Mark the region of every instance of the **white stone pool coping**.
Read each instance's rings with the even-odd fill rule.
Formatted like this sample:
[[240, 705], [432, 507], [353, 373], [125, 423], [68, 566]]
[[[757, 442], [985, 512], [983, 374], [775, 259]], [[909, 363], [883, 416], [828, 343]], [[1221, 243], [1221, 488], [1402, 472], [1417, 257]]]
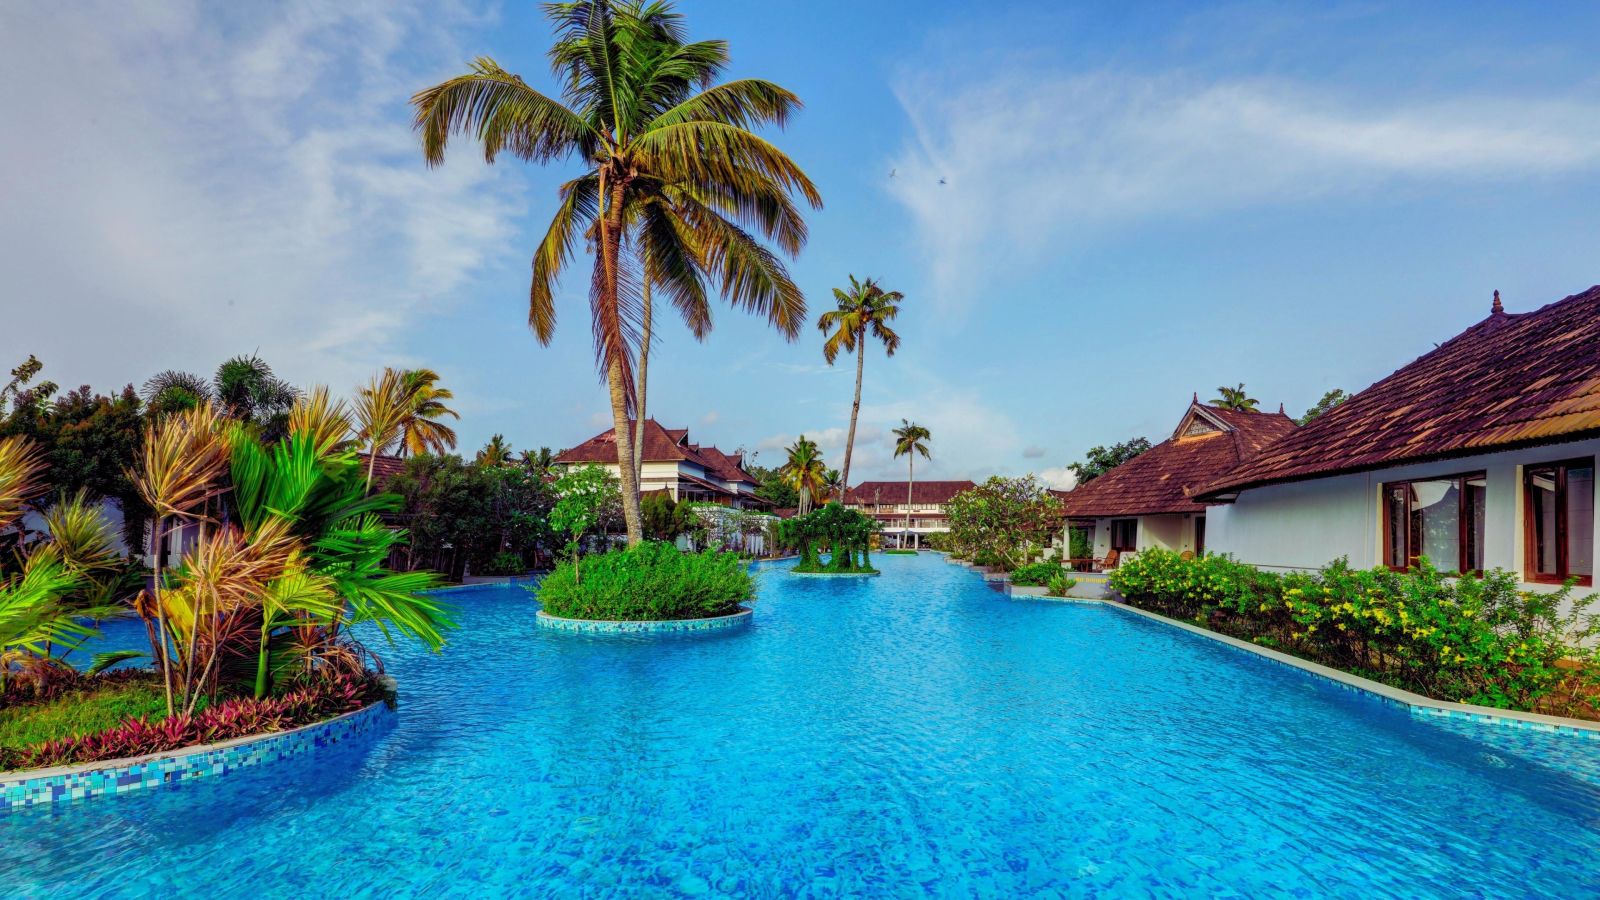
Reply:
[[540, 609], [536, 614], [536, 624], [548, 629], [590, 634], [626, 634], [715, 631], [749, 626], [754, 610], [745, 606], [740, 612], [729, 615], [709, 618], [668, 620], [634, 620], [630, 621], [577, 619], [554, 616]]
[[1435, 699], [1368, 679], [1139, 608], [1115, 599], [1090, 599], [1069, 597], [1029, 596], [1033, 600], [1103, 606], [1186, 631], [1192, 634], [1222, 643], [1266, 659], [1377, 697], [1383, 701], [1403, 707], [1419, 718], [1448, 718], [1498, 726], [1526, 729], [1590, 740], [1600, 740], [1600, 723], [1560, 716], [1501, 709]]
[[260, 734], [137, 757], [0, 773], [0, 811], [124, 793], [232, 772], [236, 770], [274, 762], [369, 733], [395, 715], [387, 703], [382, 700], [338, 717], [287, 730]]

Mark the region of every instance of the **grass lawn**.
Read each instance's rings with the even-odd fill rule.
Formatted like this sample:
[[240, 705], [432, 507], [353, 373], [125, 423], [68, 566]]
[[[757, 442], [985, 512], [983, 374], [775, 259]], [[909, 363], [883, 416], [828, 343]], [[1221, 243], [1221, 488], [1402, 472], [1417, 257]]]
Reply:
[[0, 747], [21, 748], [52, 739], [101, 731], [116, 725], [125, 719], [145, 716], [154, 721], [164, 718], [166, 713], [165, 701], [158, 680], [140, 680], [114, 682], [73, 691], [48, 701], [0, 708]]

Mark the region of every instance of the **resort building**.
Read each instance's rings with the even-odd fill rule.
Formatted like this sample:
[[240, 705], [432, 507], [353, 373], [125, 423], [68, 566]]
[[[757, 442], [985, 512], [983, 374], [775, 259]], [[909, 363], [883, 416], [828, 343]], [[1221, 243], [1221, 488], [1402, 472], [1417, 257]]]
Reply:
[[1093, 548], [1089, 556], [1071, 560], [1073, 567], [1089, 572], [1111, 567], [1127, 555], [1152, 547], [1199, 554], [1208, 549], [1208, 508], [1195, 497], [1196, 492], [1296, 429], [1296, 423], [1280, 410], [1275, 413], [1232, 410], [1200, 403], [1197, 393], [1169, 439], [1073, 490], [1060, 495], [1067, 518], [1066, 546], [1073, 547], [1073, 531], [1078, 532], [1078, 545]]
[[920, 547], [928, 534], [948, 532], [949, 524], [944, 506], [959, 493], [977, 486], [972, 480], [912, 481], [908, 503], [908, 481], [866, 481], [848, 490], [844, 502], [846, 507], [872, 516], [882, 524], [886, 545], [906, 547]]
[[1591, 586], [1597, 548], [1595, 525], [1595, 458], [1600, 452], [1600, 286], [1529, 313], [1506, 313], [1496, 292], [1489, 316], [1213, 481], [1197, 498], [1216, 503], [1207, 516], [1207, 547], [1269, 569], [1313, 569], [1344, 555], [1353, 566], [1406, 568], [1425, 556], [1442, 571], [1476, 571], [1501, 567], [1518, 573], [1527, 588], [1547, 589], [1570, 578]]
[[[640, 492], [665, 491], [677, 501], [710, 502], [741, 509], [758, 508], [765, 504], [754, 495], [759, 483], [743, 467], [743, 453], [726, 453], [713, 446], [699, 446], [690, 441], [687, 429], [666, 429], [653, 419], [645, 419]], [[558, 465], [596, 464], [606, 468], [615, 476], [619, 473], [614, 429], [603, 432], [558, 455], [554, 461]]]

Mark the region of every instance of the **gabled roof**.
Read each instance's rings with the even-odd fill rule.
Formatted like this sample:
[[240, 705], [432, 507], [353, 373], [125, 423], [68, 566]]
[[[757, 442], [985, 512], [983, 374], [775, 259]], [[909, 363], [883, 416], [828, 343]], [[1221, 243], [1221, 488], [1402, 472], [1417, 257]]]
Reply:
[[1257, 457], [1218, 478], [1204, 489], [1205, 497], [1221, 497], [1255, 486], [1382, 468], [1408, 462], [1469, 455], [1517, 447], [1573, 440], [1600, 434], [1600, 285], [1526, 314], [1505, 313], [1496, 292], [1491, 315], [1323, 415]]
[[[644, 423], [643, 462], [691, 462], [725, 480], [757, 484], [756, 480], [742, 469], [742, 455], [724, 453], [714, 446], [702, 447], [688, 442], [688, 429], [665, 429], [654, 419], [646, 419]], [[609, 429], [560, 454], [553, 461], [558, 464], [615, 464], [617, 460], [614, 429]]]
[[[847, 492], [845, 503], [866, 506], [881, 504], [905, 504], [907, 495], [907, 481], [867, 481], [859, 484]], [[912, 483], [912, 504], [941, 504], [949, 502], [957, 493], [977, 487], [974, 481], [968, 480], [937, 480], [927, 481], [917, 480]]]
[[1295, 422], [1283, 413], [1239, 412], [1194, 402], [1186, 411], [1172, 437], [1061, 497], [1066, 514], [1077, 517], [1127, 516], [1205, 512], [1205, 506], [1193, 497], [1198, 489], [1297, 429]]

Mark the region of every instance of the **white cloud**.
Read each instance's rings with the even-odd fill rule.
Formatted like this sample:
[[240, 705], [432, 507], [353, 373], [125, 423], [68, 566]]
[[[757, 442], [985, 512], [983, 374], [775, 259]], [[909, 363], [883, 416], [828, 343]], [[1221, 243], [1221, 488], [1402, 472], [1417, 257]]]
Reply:
[[712, 410], [703, 415], [700, 419], [700, 424], [704, 426], [709, 426], [715, 424], [720, 418], [720, 414], [717, 410]]
[[0, 268], [8, 275], [6, 323], [0, 350], [7, 358], [36, 351], [53, 377], [108, 388], [170, 366], [208, 371], [229, 354], [257, 350], [291, 380], [347, 388], [379, 365], [402, 363], [395, 341], [420, 313], [439, 308], [488, 260], [484, 248], [507, 247], [521, 203], [519, 184], [508, 168], [490, 169], [471, 153], [438, 171], [426, 171], [407, 118], [409, 93], [461, 64], [468, 54], [448, 42], [455, 28], [477, 21], [468, 10], [411, 1], [198, 6], [176, 0], [163, 3], [12, 4], [0, 13], [0, 78], [12, 87], [0, 98], [0, 113], [10, 124], [0, 148]]
[[1538, 177], [1600, 165], [1600, 101], [1474, 96], [1441, 101], [1401, 103], [1330, 95], [1298, 84], [1270, 81], [1197, 81], [1193, 79], [1016, 72], [974, 81], [947, 70], [902, 80], [896, 92], [911, 121], [915, 137], [890, 164], [899, 172], [889, 190], [911, 212], [942, 303], [959, 308], [991, 272], [1039, 259], [1092, 229], [1153, 218], [1198, 215], [1340, 193], [1367, 191], [1399, 182]]
[[1040, 479], [1054, 489], [1069, 491], [1074, 489], [1077, 483], [1077, 475], [1066, 467], [1057, 467], [1047, 468], [1037, 473]]

